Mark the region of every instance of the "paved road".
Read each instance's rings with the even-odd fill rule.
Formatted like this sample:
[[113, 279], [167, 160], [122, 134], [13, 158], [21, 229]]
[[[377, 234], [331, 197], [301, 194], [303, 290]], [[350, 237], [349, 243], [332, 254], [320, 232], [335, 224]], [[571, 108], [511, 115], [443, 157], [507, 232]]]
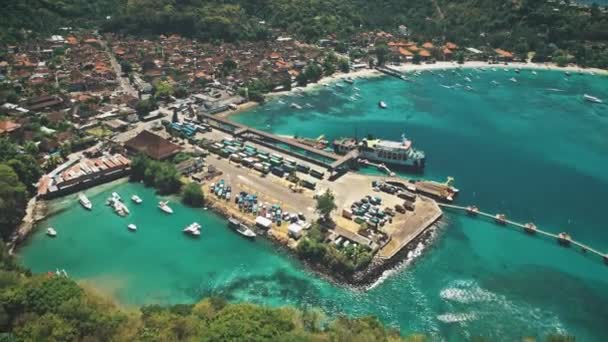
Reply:
[[134, 88], [126, 77], [122, 77], [122, 70], [120, 65], [111, 51], [107, 44], [102, 38], [101, 36], [98, 36], [98, 40], [110, 59], [111, 65], [115, 72], [117, 78], [124, 93], [128, 94], [135, 97], [138, 97], [138, 91]]

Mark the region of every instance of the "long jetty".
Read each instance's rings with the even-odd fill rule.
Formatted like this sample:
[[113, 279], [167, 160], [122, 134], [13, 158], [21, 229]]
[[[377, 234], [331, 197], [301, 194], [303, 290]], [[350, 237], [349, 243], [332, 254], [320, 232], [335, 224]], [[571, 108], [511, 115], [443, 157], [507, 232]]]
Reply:
[[[356, 159], [359, 155], [353, 152], [343, 156], [334, 153], [321, 150], [315, 148], [301, 143], [289, 138], [279, 136], [240, 124], [227, 119], [208, 114], [200, 115], [209, 122], [215, 123], [215, 128], [219, 129], [238, 137], [253, 137], [256, 142], [269, 147], [280, 150], [285, 153], [304, 159], [312, 163], [325, 167], [331, 171], [336, 170]], [[275, 144], [282, 144], [292, 149], [300, 150], [313, 156], [320, 157], [322, 160], [304, 155], [288, 149], [282, 148]], [[268, 146], [269, 142], [275, 143], [271, 146]]]
[[405, 81], [411, 81], [404, 73], [394, 68], [392, 68], [388, 66], [379, 66], [375, 69], [385, 74], [401, 79]]
[[568, 246], [571, 244], [579, 247], [584, 253], [589, 252], [602, 258], [607, 265], [608, 263], [608, 254], [603, 253], [587, 245], [572, 239], [568, 236], [566, 237], [539, 229], [537, 227], [530, 224], [524, 224], [506, 219], [506, 217], [499, 217], [500, 214], [491, 214], [479, 210], [475, 207], [469, 206], [468, 207], [442, 203], [437, 203], [441, 207], [463, 211], [471, 215], [480, 215], [495, 220], [501, 224], [510, 225], [520, 228], [529, 233], [537, 233], [557, 240], [562, 246]]

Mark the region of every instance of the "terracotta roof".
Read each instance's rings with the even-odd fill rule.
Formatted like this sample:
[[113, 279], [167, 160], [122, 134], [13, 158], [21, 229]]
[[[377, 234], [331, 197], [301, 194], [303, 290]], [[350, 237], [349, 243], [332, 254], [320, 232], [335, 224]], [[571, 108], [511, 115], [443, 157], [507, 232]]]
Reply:
[[433, 49], [434, 47], [434, 45], [430, 42], [425, 42], [422, 46], [423, 48], [428, 49]]
[[431, 55], [431, 54], [428, 50], [424, 49], [422, 49], [419, 51], [419, 55], [423, 57], [430, 57]]
[[458, 45], [455, 45], [457, 44], [451, 42], [447, 42], [445, 45], [446, 48], [452, 50], [458, 49]]
[[446, 55], [453, 54], [453, 51], [452, 51], [448, 48], [447, 47], [443, 49], [443, 54]]
[[0, 121], [0, 134], [9, 133], [14, 131], [21, 127], [21, 125], [12, 121], [8, 120], [3, 120], [5, 121]]
[[413, 56], [413, 53], [408, 50], [403, 48], [399, 48], [399, 53], [404, 56]]
[[160, 160], [168, 158], [178, 153], [181, 149], [181, 147], [151, 132], [144, 130], [133, 138], [125, 142], [125, 146], [129, 149], [146, 155], [153, 159]]
[[513, 56], [514, 55], [510, 52], [505, 50], [499, 49], [495, 49], [494, 51], [499, 55], [506, 58], [512, 58]]

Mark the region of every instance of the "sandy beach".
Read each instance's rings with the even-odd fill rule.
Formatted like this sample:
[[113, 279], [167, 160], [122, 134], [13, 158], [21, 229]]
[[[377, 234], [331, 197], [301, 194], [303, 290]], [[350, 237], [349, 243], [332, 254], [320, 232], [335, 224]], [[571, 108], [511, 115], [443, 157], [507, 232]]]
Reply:
[[531, 63], [513, 62], [506, 64], [488, 64], [487, 62], [479, 61], [470, 61], [463, 64], [459, 64], [455, 62], [437, 62], [433, 64], [414, 64], [408, 63], [390, 67], [403, 72], [412, 72], [430, 70], [440, 70], [462, 68], [484, 68], [489, 69], [493, 68], [500, 69], [527, 69], [542, 70], [561, 71], [575, 73], [582, 73], [604, 75], [608, 75], [608, 70], [593, 68], [583, 68], [579, 66], [572, 65], [561, 67], [553, 63]]

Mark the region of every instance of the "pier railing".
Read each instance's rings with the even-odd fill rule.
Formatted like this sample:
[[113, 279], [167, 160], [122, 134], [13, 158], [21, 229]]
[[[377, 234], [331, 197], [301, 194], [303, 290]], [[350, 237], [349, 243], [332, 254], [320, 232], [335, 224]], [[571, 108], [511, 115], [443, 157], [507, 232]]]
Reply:
[[478, 215], [492, 219], [502, 224], [521, 228], [525, 231], [531, 233], [535, 233], [555, 239], [563, 246], [568, 246], [573, 245], [579, 247], [583, 253], [589, 252], [602, 258], [605, 263], [608, 264], [608, 254], [603, 253], [587, 245], [572, 239], [568, 236], [563, 236], [559, 234], [556, 234], [539, 229], [537, 227], [530, 224], [524, 224], [503, 218], [498, 216], [498, 214], [492, 214], [481, 211], [472, 206], [461, 206], [442, 203], [438, 203], [440, 207], [463, 211], [472, 216]]

